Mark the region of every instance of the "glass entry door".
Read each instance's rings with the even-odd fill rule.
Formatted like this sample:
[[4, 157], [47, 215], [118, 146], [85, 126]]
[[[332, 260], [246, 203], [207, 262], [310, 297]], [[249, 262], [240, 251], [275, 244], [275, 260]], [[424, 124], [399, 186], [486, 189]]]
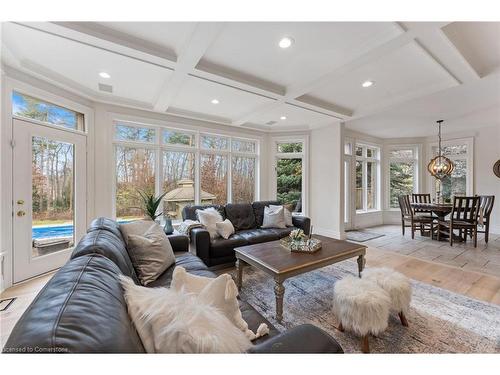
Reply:
[[32, 122], [14, 119], [13, 124], [14, 153], [13, 176], [13, 194], [14, 224], [13, 228], [14, 250], [14, 282], [18, 282], [58, 268], [67, 261], [75, 244], [86, 231], [86, 136], [75, 132], [57, 129]]

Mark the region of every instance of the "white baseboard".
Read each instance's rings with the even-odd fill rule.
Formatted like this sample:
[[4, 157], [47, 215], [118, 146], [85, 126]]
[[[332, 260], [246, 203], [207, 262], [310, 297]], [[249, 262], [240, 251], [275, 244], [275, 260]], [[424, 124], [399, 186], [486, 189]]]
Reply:
[[341, 233], [330, 229], [314, 227], [314, 233], [316, 234], [341, 240], [345, 240], [346, 238], [345, 232]]
[[490, 233], [496, 234], [500, 234], [500, 225], [495, 225], [497, 226], [490, 226]]

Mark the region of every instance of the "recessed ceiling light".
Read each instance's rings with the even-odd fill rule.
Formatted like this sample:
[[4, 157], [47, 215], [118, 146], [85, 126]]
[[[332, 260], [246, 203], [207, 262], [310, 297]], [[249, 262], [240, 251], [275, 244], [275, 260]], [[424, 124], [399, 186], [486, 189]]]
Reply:
[[373, 85], [374, 83], [373, 81], [369, 80], [366, 81], [362, 83], [362, 87], [367, 88]]
[[282, 116], [281, 115], [280, 120], [285, 120], [288, 118], [286, 116]]
[[294, 39], [290, 37], [283, 37], [279, 42], [279, 44], [280, 48], [284, 49], [288, 48], [294, 43]]
[[219, 104], [219, 100], [217, 99], [212, 99], [211, 102], [213, 104]]
[[108, 73], [104, 72], [100, 72], [99, 75], [99, 76], [103, 78], [108, 79], [111, 77]]

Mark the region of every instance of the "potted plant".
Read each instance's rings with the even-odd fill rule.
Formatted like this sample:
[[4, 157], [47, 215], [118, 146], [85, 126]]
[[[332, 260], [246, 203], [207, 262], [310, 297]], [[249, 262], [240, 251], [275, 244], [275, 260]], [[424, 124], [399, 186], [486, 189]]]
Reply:
[[157, 213], [158, 208], [163, 198], [167, 192], [165, 192], [159, 196], [156, 197], [153, 193], [138, 190], [138, 194], [140, 195], [142, 201], [141, 207], [144, 212], [146, 217], [151, 218], [154, 222], [160, 216], [161, 216], [163, 212]]

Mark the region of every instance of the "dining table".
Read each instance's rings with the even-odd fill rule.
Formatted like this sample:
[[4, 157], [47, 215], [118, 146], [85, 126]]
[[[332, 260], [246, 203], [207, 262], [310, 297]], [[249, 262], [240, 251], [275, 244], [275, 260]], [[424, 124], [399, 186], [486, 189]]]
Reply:
[[[446, 216], [452, 212], [453, 205], [449, 203], [411, 203], [411, 207], [417, 212], [432, 213], [436, 215], [437, 220], [445, 220]], [[446, 241], [449, 237], [449, 232], [441, 231], [440, 237], [441, 241]], [[431, 234], [433, 239], [437, 239], [437, 228], [436, 232]], [[461, 239], [458, 235], [456, 240], [460, 241]]]

